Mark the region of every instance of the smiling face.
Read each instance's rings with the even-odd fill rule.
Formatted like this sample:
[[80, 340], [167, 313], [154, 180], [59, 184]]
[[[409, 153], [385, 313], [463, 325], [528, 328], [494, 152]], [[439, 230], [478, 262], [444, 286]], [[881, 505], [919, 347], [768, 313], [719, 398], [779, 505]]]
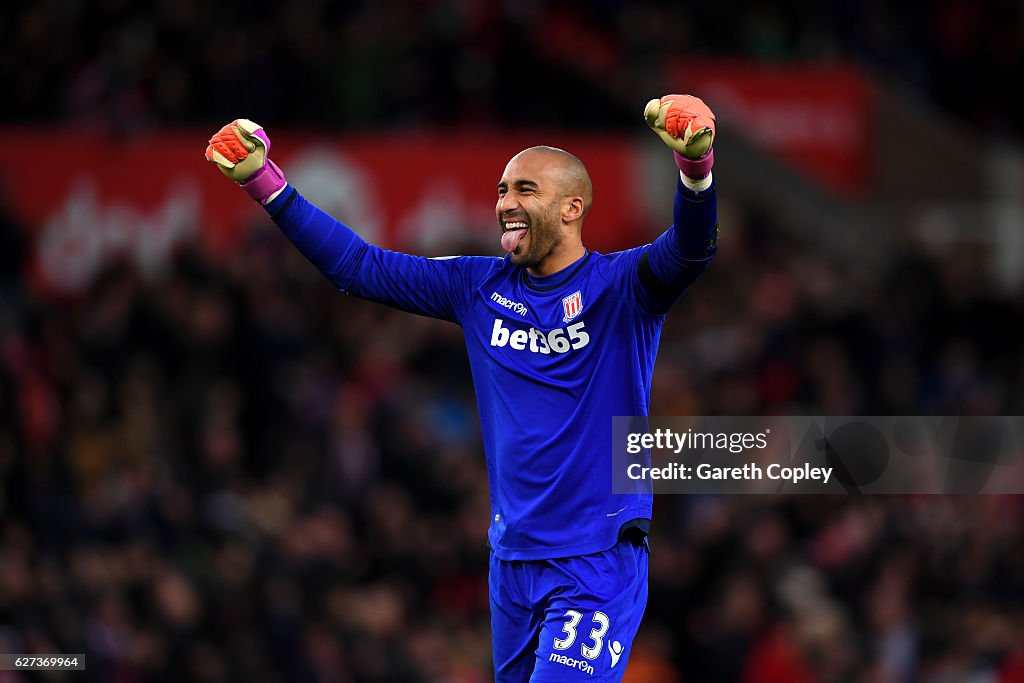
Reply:
[[501, 231], [501, 243], [515, 265], [529, 269], [531, 273], [541, 275], [555, 272], [585, 254], [581, 238], [582, 219], [590, 204], [590, 182], [585, 170], [577, 158], [561, 150], [536, 146], [519, 153], [508, 164], [499, 183], [496, 213]]

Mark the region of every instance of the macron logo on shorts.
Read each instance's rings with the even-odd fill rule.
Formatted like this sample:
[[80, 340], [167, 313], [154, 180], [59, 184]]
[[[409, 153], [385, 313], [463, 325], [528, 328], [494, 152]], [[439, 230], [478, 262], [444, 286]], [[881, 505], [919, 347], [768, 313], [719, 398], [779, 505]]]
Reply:
[[593, 666], [584, 661], [567, 657], [567, 656], [554, 653], [551, 653], [548, 661], [557, 663], [576, 669], [589, 675], [593, 675], [595, 671]]
[[611, 667], [614, 668], [618, 662], [623, 650], [622, 644], [616, 640], [611, 643], [608, 650], [612, 661]]

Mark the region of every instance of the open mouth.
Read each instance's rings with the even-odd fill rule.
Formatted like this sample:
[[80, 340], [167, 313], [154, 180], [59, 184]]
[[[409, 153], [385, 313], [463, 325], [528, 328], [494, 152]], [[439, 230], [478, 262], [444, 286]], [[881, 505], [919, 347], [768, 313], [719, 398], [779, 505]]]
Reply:
[[501, 243], [504, 250], [508, 253], [513, 252], [527, 233], [529, 229], [528, 223], [521, 221], [510, 221], [503, 224], [503, 231], [501, 237]]

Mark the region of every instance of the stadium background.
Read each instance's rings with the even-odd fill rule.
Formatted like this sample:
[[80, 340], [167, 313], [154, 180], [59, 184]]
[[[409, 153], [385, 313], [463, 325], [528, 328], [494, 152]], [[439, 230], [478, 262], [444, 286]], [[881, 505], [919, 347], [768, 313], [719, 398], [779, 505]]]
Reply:
[[[489, 677], [485, 542], [487, 491], [474, 402], [459, 329], [339, 296], [201, 156], [207, 136], [227, 120], [245, 115], [268, 126], [278, 158], [296, 185], [377, 242], [429, 254], [497, 252], [492, 189], [509, 154], [530, 143], [556, 144], [572, 150], [595, 172], [596, 203], [587, 228], [591, 247], [631, 246], [656, 236], [670, 221], [672, 161], [639, 117], [645, 100], [672, 90], [702, 94], [719, 115], [718, 168], [723, 242], [717, 260], [668, 318], [654, 383], [653, 414], [1021, 414], [1023, 377], [1022, 100], [1010, 95], [1024, 75], [1024, 16], [1018, 3], [993, 1], [664, 3], [638, 2], [251, 2], [237, 8], [183, 0], [155, 2], [6, 2], [0, 20], [0, 261], [0, 652], [87, 652], [89, 670], [45, 680], [476, 683]], [[1024, 508], [1019, 497], [665, 497], [656, 500], [650, 603], [626, 678], [628, 682], [1024, 682]], [[0, 671], [0, 681], [35, 680]]]

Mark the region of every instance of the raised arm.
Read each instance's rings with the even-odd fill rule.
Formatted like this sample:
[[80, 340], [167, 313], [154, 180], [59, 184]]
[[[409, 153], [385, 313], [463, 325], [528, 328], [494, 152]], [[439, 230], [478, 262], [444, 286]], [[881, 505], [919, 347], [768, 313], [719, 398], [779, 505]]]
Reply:
[[473, 271], [487, 267], [489, 259], [477, 257], [430, 259], [385, 250], [367, 243], [353, 231], [309, 202], [293, 187], [288, 184], [281, 169], [269, 159], [270, 140], [261, 126], [245, 119], [239, 119], [225, 126], [212, 137], [205, 156], [264, 207], [275, 222], [298, 249], [335, 285], [345, 292], [413, 313], [459, 322], [462, 311], [472, 289]]
[[687, 95], [668, 95], [657, 100], [651, 100], [645, 109], [647, 123], [671, 149], [680, 172], [674, 204], [673, 225], [654, 241], [639, 261], [638, 272], [641, 283], [650, 295], [652, 308], [657, 312], [667, 311], [685, 289], [707, 268], [716, 252], [718, 239], [717, 197], [712, 174], [714, 160], [713, 145], [715, 133], [715, 116], [701, 99]]

